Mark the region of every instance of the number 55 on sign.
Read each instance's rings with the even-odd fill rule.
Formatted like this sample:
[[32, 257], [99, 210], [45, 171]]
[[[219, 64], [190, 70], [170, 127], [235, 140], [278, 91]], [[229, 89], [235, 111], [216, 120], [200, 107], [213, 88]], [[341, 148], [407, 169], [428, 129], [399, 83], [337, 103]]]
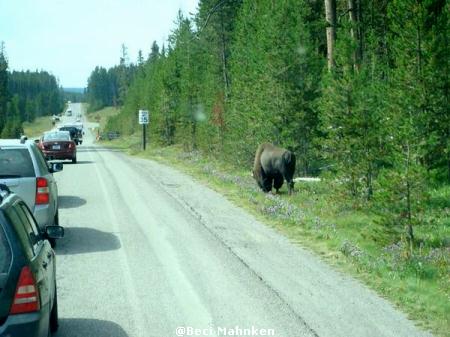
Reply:
[[139, 110], [139, 124], [149, 124], [149, 114], [148, 110]]

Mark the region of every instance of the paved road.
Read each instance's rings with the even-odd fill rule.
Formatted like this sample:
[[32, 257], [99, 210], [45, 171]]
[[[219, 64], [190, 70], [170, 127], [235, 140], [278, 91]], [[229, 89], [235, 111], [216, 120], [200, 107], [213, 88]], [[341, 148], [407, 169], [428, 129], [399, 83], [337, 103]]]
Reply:
[[[205, 336], [246, 335], [268, 334], [280, 337], [315, 336], [325, 337], [404, 336], [424, 336], [400, 313], [357, 282], [333, 271], [308, 252], [292, 245], [287, 240], [258, 222], [214, 192], [197, 184], [190, 178], [174, 170], [154, 162], [130, 157], [95, 145], [92, 134], [88, 131], [82, 146], [78, 147], [78, 164], [67, 164], [57, 176], [60, 196], [60, 221], [66, 230], [66, 237], [57, 243], [57, 261], [60, 329], [56, 336], [103, 337], [173, 337], [184, 332], [176, 327], [203, 329], [190, 335]], [[71, 104], [75, 116], [81, 109], [81, 105]]]

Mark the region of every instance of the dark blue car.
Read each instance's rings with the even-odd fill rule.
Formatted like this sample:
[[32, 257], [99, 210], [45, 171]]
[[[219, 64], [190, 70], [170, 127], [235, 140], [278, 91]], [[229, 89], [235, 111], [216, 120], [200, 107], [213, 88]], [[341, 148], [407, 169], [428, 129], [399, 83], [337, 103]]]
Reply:
[[47, 337], [58, 328], [58, 314], [56, 280], [56, 271], [55, 254], [48, 240], [50, 238], [54, 239], [61, 238], [64, 234], [63, 228], [59, 226], [48, 226], [44, 233], [39, 232], [35, 219], [25, 203], [16, 195], [10, 192], [6, 186], [0, 184], [0, 337], [7, 337], [19, 336], [28, 337]]

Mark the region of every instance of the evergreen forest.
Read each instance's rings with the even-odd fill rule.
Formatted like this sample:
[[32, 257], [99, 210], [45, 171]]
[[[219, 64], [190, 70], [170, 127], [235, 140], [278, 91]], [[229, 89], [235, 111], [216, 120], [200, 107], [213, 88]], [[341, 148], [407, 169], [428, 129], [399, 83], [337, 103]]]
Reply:
[[89, 77], [87, 93], [89, 104], [96, 109], [109, 105], [121, 106], [121, 114], [109, 119], [107, 130], [120, 132], [125, 135], [140, 132], [137, 116], [138, 109], [148, 109], [150, 113], [150, 140], [161, 145], [182, 144], [186, 151], [198, 150], [208, 155], [221, 158], [238, 166], [251, 168], [255, 150], [261, 142], [271, 142], [292, 150], [297, 156], [297, 174], [331, 176], [342, 182], [349, 196], [361, 203], [376, 201], [383, 210], [384, 220], [405, 226], [410, 243], [414, 239], [413, 224], [418, 223], [429, 186], [450, 183], [449, 42], [449, 3], [444, 0], [328, 0], [322, 1], [300, 0], [222, 0], [200, 0], [196, 15], [187, 18], [180, 11], [176, 19], [176, 28], [170, 33], [167, 45], [159, 46], [155, 41], [148, 56], [144, 58], [140, 50], [137, 63], [130, 63], [124, 45], [119, 65], [109, 70], [98, 66]]
[[54, 76], [45, 71], [8, 71], [8, 62], [4, 45], [2, 44], [0, 50], [0, 138], [18, 138], [23, 134], [23, 130], [22, 126], [23, 122], [32, 122], [38, 117], [61, 113], [63, 106], [63, 95]]

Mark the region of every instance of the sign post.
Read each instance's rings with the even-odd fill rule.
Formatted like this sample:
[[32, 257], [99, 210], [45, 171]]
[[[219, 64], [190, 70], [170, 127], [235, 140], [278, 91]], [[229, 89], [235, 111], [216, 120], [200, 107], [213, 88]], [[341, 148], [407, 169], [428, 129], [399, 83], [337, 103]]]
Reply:
[[139, 110], [139, 125], [140, 123], [143, 127], [143, 150], [147, 149], [146, 148], [146, 127], [148, 123], [149, 125], [149, 114], [148, 110]]

